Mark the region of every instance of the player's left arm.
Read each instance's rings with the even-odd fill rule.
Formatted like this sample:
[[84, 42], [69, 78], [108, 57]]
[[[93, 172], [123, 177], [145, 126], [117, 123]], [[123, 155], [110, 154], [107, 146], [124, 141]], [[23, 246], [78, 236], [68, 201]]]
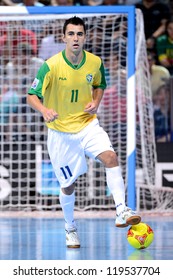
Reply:
[[92, 101], [87, 104], [84, 111], [89, 113], [92, 114], [96, 114], [100, 103], [102, 99], [104, 91], [104, 90], [106, 87], [106, 83], [104, 67], [102, 62], [101, 62], [98, 73], [96, 75], [94, 79], [93, 88]]
[[101, 88], [96, 88], [94, 89], [93, 90], [93, 98], [92, 102], [90, 102], [85, 106], [85, 110], [84, 111], [89, 113], [92, 114], [96, 114], [100, 103], [103, 96], [104, 90]]

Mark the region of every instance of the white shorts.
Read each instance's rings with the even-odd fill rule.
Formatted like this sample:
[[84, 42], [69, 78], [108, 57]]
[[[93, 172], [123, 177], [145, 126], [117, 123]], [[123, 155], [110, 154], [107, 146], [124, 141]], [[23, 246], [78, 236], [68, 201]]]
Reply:
[[66, 133], [50, 129], [48, 129], [48, 139], [47, 141], [48, 151], [53, 168], [61, 187], [65, 188], [69, 186], [76, 181], [79, 176], [87, 172], [87, 167], [86, 156], [87, 156], [96, 160], [96, 157], [103, 152], [109, 150], [114, 151], [108, 135], [99, 124], [98, 119], [95, 119], [86, 127], [78, 133]]

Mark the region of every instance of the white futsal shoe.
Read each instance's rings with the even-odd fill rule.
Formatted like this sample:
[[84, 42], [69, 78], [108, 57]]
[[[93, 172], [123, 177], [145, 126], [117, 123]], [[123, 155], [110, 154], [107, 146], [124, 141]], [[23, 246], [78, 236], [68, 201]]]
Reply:
[[126, 227], [130, 225], [135, 225], [139, 223], [140, 223], [141, 219], [141, 218], [136, 212], [131, 209], [127, 207], [125, 207], [123, 211], [118, 215], [116, 215], [116, 219], [115, 223], [116, 227], [120, 227], [121, 228]]
[[67, 248], [80, 248], [80, 243], [76, 228], [73, 229], [69, 231], [67, 230], [65, 230], [66, 234], [66, 244]]

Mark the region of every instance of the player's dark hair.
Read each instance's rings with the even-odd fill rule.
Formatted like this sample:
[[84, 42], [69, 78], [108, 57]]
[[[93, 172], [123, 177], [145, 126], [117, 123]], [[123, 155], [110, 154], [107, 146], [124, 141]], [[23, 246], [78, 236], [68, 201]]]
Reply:
[[65, 36], [66, 29], [68, 24], [79, 25], [83, 26], [85, 34], [86, 32], [86, 26], [84, 22], [81, 18], [75, 16], [73, 17], [72, 17], [66, 20], [63, 27], [63, 33]]

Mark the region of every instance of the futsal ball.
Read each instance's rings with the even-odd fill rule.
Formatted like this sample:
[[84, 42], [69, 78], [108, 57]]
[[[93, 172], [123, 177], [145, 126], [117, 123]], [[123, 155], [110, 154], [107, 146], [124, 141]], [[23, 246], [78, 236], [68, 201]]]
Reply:
[[129, 229], [127, 233], [127, 239], [130, 245], [135, 248], [138, 249], [144, 249], [148, 247], [153, 241], [154, 237], [154, 233], [152, 229], [148, 224], [144, 223], [140, 223], [136, 225], [132, 225]]

